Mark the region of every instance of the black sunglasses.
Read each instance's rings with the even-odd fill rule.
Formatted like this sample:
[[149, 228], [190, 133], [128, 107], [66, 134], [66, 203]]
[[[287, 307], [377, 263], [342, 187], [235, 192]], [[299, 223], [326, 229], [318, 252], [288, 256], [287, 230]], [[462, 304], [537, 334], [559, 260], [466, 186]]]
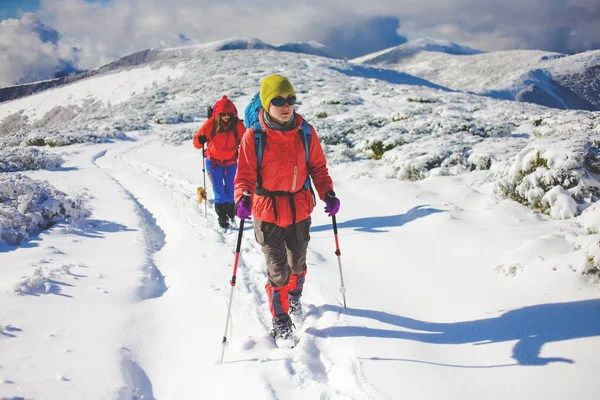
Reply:
[[271, 104], [277, 107], [282, 107], [287, 101], [287, 104], [291, 106], [295, 104], [296, 102], [296, 97], [292, 96], [290, 96], [286, 99], [282, 97], [279, 96], [272, 99]]
[[223, 114], [219, 114], [223, 117], [232, 117], [235, 115], [232, 113], [221, 113]]

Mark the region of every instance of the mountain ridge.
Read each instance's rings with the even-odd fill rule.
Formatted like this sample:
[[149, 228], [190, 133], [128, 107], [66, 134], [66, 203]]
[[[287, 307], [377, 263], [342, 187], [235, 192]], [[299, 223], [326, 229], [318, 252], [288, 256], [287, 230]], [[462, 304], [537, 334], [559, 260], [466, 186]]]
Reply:
[[178, 47], [161, 49], [155, 48], [145, 49], [125, 56], [98, 68], [53, 79], [0, 88], [0, 103], [17, 99], [45, 90], [66, 85], [84, 79], [113, 71], [162, 60], [181, 58], [190, 58], [208, 52], [236, 50], [255, 50], [259, 49], [315, 55], [330, 58], [342, 58], [333, 53], [328, 47], [316, 42], [293, 42], [274, 47], [256, 38], [232, 38], [225, 40]]
[[351, 60], [355, 63], [391, 69], [409, 74], [449, 88], [505, 100], [523, 101], [561, 109], [581, 109], [591, 111], [600, 111], [600, 86], [597, 82], [600, 78], [600, 51], [591, 51], [572, 55], [538, 50], [513, 50], [471, 54], [456, 54], [428, 49], [423, 45], [419, 46], [409, 43]]

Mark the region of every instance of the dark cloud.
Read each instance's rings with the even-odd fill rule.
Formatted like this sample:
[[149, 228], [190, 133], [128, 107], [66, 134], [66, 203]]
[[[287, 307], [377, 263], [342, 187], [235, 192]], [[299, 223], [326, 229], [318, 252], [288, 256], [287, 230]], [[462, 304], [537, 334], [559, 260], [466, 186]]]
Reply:
[[398, 35], [398, 31], [400, 24], [399, 19], [392, 17], [373, 17], [351, 27], [335, 28], [330, 32], [328, 37], [324, 38], [323, 43], [329, 47], [336, 53], [349, 58], [354, 58], [366, 54], [405, 43], [407, 41], [406, 37]]

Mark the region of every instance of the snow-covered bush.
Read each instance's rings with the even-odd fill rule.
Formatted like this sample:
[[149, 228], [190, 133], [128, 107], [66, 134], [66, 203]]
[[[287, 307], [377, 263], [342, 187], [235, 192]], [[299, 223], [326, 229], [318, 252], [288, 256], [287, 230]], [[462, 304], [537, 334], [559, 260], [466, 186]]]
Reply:
[[48, 169], [59, 168], [64, 162], [63, 157], [35, 148], [22, 148], [18, 147], [14, 148], [0, 149], [0, 172], [16, 172], [29, 170]]
[[30, 276], [25, 276], [13, 286], [13, 291], [20, 294], [24, 294], [47, 293], [60, 291], [60, 286], [52, 283], [62, 276], [71, 274], [70, 270], [74, 265], [63, 265], [62, 267], [51, 269], [40, 266], [36, 267]]
[[586, 160], [589, 160], [591, 151], [595, 148], [586, 137], [565, 137], [561, 135], [554, 135], [548, 138], [535, 140], [528, 145], [513, 158], [507, 161], [500, 169], [498, 182], [496, 188], [497, 192], [504, 196], [517, 201], [533, 209], [547, 214], [554, 218], [572, 218], [578, 214], [577, 204], [585, 205], [597, 201], [600, 190], [599, 182], [592, 177], [586, 169]]
[[27, 127], [28, 116], [23, 115], [24, 109], [16, 113], [11, 114], [4, 118], [0, 123], [0, 137], [4, 136], [18, 132]]
[[45, 129], [49, 129], [66, 125], [81, 113], [82, 109], [75, 105], [70, 105], [66, 106], [58, 105], [47, 112], [42, 118], [31, 124], [31, 129], [38, 130]]
[[594, 204], [585, 209], [577, 219], [578, 224], [585, 230], [586, 234], [575, 237], [574, 246], [577, 251], [583, 252], [584, 256], [584, 266], [580, 271], [600, 278], [600, 206]]
[[154, 118], [153, 122], [157, 124], [175, 124], [187, 122], [193, 122], [193, 116], [189, 114], [185, 114], [177, 111], [178, 110], [171, 110], [162, 110], [157, 113]]
[[192, 139], [196, 132], [195, 128], [182, 128], [182, 129], [171, 131], [161, 134], [162, 141], [167, 144], [180, 145], [185, 141]]
[[51, 227], [60, 221], [64, 221], [74, 225], [79, 223], [92, 214], [87, 206], [87, 197], [83, 194], [77, 194], [70, 196], [58, 190], [45, 181], [35, 180], [21, 174], [1, 174], [0, 179], [0, 242], [12, 244], [20, 244], [31, 236]]
[[36, 131], [29, 134], [23, 139], [22, 145], [27, 146], [42, 146], [59, 147], [83, 143], [100, 143], [109, 142], [114, 139], [123, 140], [127, 140], [128, 136], [124, 132], [116, 130], [92, 133], [85, 131], [75, 131], [54, 130], [50, 131]]

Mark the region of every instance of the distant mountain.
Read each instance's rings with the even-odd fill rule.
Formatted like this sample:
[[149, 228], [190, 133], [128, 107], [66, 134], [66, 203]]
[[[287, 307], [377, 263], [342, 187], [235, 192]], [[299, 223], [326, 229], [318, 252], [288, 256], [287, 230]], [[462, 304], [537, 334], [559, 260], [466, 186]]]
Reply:
[[329, 47], [314, 41], [309, 42], [302, 42], [290, 43], [275, 47], [276, 50], [288, 52], [309, 54], [314, 55], [331, 58], [344, 58], [332, 51]]
[[304, 42], [290, 43], [279, 46], [273, 46], [255, 38], [234, 38], [230, 39], [198, 45], [191, 45], [173, 48], [159, 49], [147, 49], [128, 55], [97, 69], [78, 73], [72, 66], [67, 66], [59, 72], [56, 79], [9, 87], [0, 88], [0, 102], [12, 100], [51, 88], [57, 87], [96, 75], [131, 67], [137, 66], [155, 61], [177, 59], [189, 59], [205, 53], [232, 50], [255, 50], [259, 49], [315, 55], [331, 58], [341, 58], [333, 53], [328, 47], [316, 42]]
[[436, 84], [456, 90], [467, 91], [500, 99], [523, 101], [556, 108], [569, 109], [600, 110], [600, 51], [594, 51], [568, 56], [563, 54], [534, 50], [519, 50], [481, 53], [469, 53], [464, 47], [452, 44], [439, 49], [425, 41], [415, 41], [380, 52], [367, 55], [351, 61], [356, 63], [389, 68], [425, 79]]
[[353, 59], [352, 61], [357, 63], [383, 66], [387, 64], [397, 64], [408, 58], [412, 57], [422, 52], [432, 52], [456, 55], [470, 55], [483, 53], [483, 51], [463, 46], [444, 40], [438, 40], [427, 38], [415, 40], [390, 48]]

